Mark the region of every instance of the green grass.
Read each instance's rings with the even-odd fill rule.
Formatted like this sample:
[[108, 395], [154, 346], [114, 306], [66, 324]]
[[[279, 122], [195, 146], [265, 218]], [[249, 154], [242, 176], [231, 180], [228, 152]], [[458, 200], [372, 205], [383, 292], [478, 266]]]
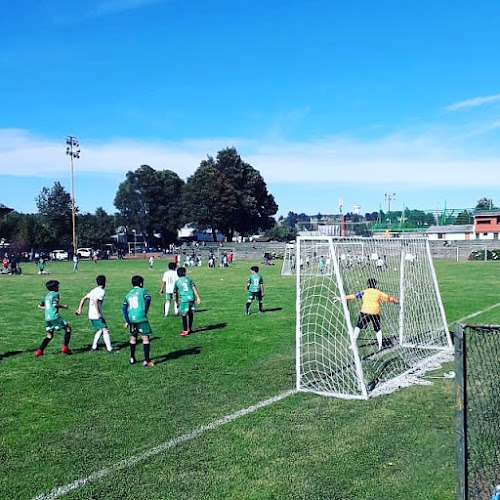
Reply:
[[[51, 278], [59, 279], [61, 299], [71, 307], [62, 313], [73, 327], [72, 356], [60, 355], [61, 338], [57, 335], [40, 359], [33, 356], [44, 335], [43, 318], [35, 305], [44, 294], [46, 277], [37, 275], [34, 265], [24, 264], [22, 276], [0, 276], [2, 284], [0, 348], [0, 498], [30, 499], [129, 458], [249, 406], [295, 387], [295, 305], [294, 278], [281, 278], [279, 265], [262, 268], [266, 289], [265, 314], [244, 316], [245, 284], [253, 261], [237, 262], [229, 269], [188, 268], [203, 298], [195, 316], [195, 334], [182, 338], [180, 318], [162, 316], [163, 298], [158, 293], [166, 260], [158, 260], [151, 272], [145, 260], [94, 263], [82, 260], [79, 274], [72, 274], [72, 263], [51, 263]], [[346, 401], [298, 393], [135, 464], [118, 470], [65, 495], [69, 499], [359, 499], [454, 499], [453, 381], [440, 378], [431, 386], [414, 387], [368, 401]], [[436, 262], [436, 267], [449, 322], [496, 304], [500, 268], [497, 263], [469, 262]], [[153, 299], [150, 320], [154, 332], [151, 353], [156, 366], [152, 369], [128, 365], [127, 331], [122, 328], [121, 304], [133, 274], [142, 274]], [[80, 298], [93, 286], [96, 274], [106, 274], [108, 281], [104, 310], [118, 353], [88, 352], [94, 334], [86, 318], [73, 315]], [[499, 323], [495, 308], [473, 319], [477, 323]]]

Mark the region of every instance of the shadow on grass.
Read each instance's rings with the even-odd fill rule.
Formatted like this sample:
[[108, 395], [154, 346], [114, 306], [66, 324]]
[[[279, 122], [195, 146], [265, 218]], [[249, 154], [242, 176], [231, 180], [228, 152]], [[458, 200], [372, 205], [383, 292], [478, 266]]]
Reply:
[[0, 354], [0, 361], [1, 361], [6, 358], [12, 357], [16, 355], [31, 352], [35, 352], [34, 348], [30, 350], [22, 351], [23, 350], [10, 351]]
[[278, 308], [265, 308], [264, 307], [263, 312], [267, 313], [268, 312], [273, 312], [280, 311], [284, 308], [280, 307], [276, 307]]
[[195, 329], [191, 331], [190, 336], [194, 334], [200, 333], [213, 330], [226, 328], [227, 324], [228, 323], [222, 322], [224, 323], [219, 323], [211, 325], [209, 325], [199, 328]]
[[151, 358], [155, 364], [160, 364], [165, 362], [183, 357], [183, 356], [200, 354], [202, 348], [198, 346], [192, 348], [179, 350], [168, 353], [169, 354], [153, 357]]
[[[90, 343], [88, 344], [77, 348], [73, 348], [70, 344], [70, 348], [73, 354], [79, 354], [91, 351], [92, 344]], [[126, 342], [112, 342], [113, 351], [117, 352], [130, 346], [130, 344], [127, 340]], [[106, 349], [101, 338], [97, 350], [100, 351], [106, 352]], [[157, 336], [155, 337], [151, 337], [150, 341], [161, 339], [162, 337]], [[138, 337], [137, 343], [138, 345], [142, 343], [141, 339]]]

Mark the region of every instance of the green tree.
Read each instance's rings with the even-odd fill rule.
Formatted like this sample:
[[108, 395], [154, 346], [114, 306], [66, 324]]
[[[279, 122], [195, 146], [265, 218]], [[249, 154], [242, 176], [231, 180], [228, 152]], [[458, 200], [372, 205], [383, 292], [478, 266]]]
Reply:
[[459, 213], [456, 218], [455, 223], [457, 225], [473, 224], [473, 214], [466, 210], [464, 210]]
[[218, 230], [226, 235], [228, 241], [232, 241], [235, 232], [246, 235], [273, 227], [275, 223], [273, 216], [277, 211], [278, 207], [272, 195], [268, 193], [266, 184], [260, 173], [250, 165], [242, 160], [235, 148], [227, 148], [218, 152], [216, 158], [211, 157], [201, 162], [200, 166], [193, 176], [188, 179], [185, 191], [184, 206], [185, 220], [194, 223], [198, 229], [207, 229]]
[[209, 157], [208, 159], [201, 162], [200, 166], [193, 175], [187, 181], [183, 195], [184, 219], [186, 223], [192, 223], [199, 229], [211, 229], [212, 233], [213, 241], [217, 241], [217, 231], [224, 232], [227, 228], [227, 220], [230, 219], [232, 211], [237, 203], [236, 194], [231, 184], [225, 176], [221, 176], [213, 158]]
[[129, 171], [126, 175], [126, 180], [120, 184], [114, 202], [120, 216], [121, 221], [129, 227], [141, 232], [146, 238], [149, 244], [156, 242], [155, 235], [160, 235], [161, 246], [175, 240], [182, 223], [182, 192], [184, 183], [175, 172], [167, 170], [155, 170], [147, 165], [143, 165], [133, 172]]
[[115, 232], [115, 220], [113, 216], [108, 214], [103, 208], [100, 207], [96, 209], [95, 214], [85, 214], [79, 215], [77, 219], [78, 237], [79, 247], [85, 247], [98, 248], [111, 241], [111, 237]]
[[491, 210], [494, 208], [492, 200], [486, 197], [484, 197], [479, 200], [478, 201], [476, 205], [475, 210]]
[[46, 242], [47, 245], [65, 246], [69, 246], [72, 240], [72, 204], [70, 195], [59, 182], [55, 182], [52, 188], [43, 187], [41, 192], [36, 198], [36, 203], [39, 215], [42, 216], [42, 224], [48, 235]]

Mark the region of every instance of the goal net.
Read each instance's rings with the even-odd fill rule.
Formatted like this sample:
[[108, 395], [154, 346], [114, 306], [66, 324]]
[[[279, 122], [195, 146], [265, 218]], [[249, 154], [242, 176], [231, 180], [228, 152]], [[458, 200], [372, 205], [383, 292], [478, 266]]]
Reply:
[[[452, 344], [427, 240], [423, 238], [404, 239], [374, 238], [344, 238], [312, 236], [297, 238], [296, 247], [297, 275], [296, 316], [296, 363], [297, 389], [335, 397], [365, 399], [369, 397], [390, 392], [400, 387], [424, 382], [420, 376], [428, 370], [437, 368], [452, 356]], [[363, 299], [349, 297], [367, 289], [368, 279], [375, 280], [379, 290], [399, 300], [399, 304], [380, 301], [380, 323], [382, 335], [380, 344], [371, 322], [357, 336], [355, 331]]]
[[286, 243], [285, 247], [281, 272], [281, 275], [284, 276], [295, 275], [296, 271], [296, 264], [295, 243]]

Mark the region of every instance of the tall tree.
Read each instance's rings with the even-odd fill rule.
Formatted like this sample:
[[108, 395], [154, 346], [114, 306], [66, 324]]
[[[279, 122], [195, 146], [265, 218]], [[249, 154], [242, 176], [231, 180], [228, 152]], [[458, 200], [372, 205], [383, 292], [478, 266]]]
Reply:
[[235, 230], [244, 235], [261, 230], [265, 230], [274, 226], [275, 221], [272, 217], [279, 209], [272, 195], [268, 193], [266, 184], [260, 173], [250, 165], [242, 160], [235, 148], [227, 148], [218, 152], [216, 158], [211, 157], [201, 162], [200, 166], [193, 176], [188, 179], [185, 192], [184, 205], [186, 218], [192, 222], [200, 229], [217, 229], [225, 234], [228, 241], [232, 241]]
[[66, 246], [70, 244], [72, 240], [72, 209], [71, 196], [59, 182], [55, 182], [52, 188], [43, 187], [36, 199], [36, 204], [38, 209], [38, 213], [42, 216], [42, 223], [49, 235], [50, 235], [46, 243], [49, 245]]
[[120, 184], [115, 198], [114, 203], [126, 225], [139, 231], [147, 238], [149, 245], [155, 241], [155, 235], [160, 237], [162, 245], [174, 241], [181, 226], [182, 212], [182, 192], [184, 183], [175, 172], [167, 170], [157, 171], [147, 165], [143, 165], [133, 172], [129, 171], [126, 176], [126, 180]]
[[96, 209], [95, 214], [85, 214], [79, 215], [77, 221], [79, 247], [85, 247], [100, 248], [102, 245], [110, 242], [112, 236], [115, 232], [115, 224], [114, 217], [110, 215], [101, 207]]

